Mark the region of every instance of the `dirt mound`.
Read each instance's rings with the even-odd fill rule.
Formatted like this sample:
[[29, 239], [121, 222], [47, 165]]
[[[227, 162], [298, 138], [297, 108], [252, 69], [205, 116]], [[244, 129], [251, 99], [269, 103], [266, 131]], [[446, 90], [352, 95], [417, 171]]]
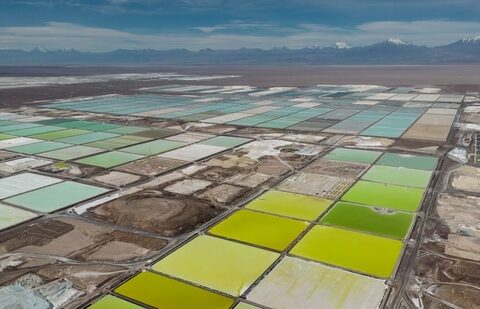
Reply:
[[135, 194], [123, 197], [100, 206], [92, 211], [90, 215], [115, 224], [121, 226], [138, 229], [161, 234], [167, 236], [177, 236], [192, 230], [197, 226], [215, 217], [223, 211], [223, 209], [215, 207], [207, 203], [193, 199], [187, 198], [178, 198], [164, 197], [154, 192], [142, 192]]

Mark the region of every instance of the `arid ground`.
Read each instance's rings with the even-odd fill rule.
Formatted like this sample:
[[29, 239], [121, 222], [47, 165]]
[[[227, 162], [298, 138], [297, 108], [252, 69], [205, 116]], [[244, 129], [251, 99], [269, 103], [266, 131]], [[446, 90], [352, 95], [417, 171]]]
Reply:
[[[470, 65], [418, 66], [413, 66], [223, 66], [165, 67], [0, 67], [0, 77], [23, 76], [69, 76], [122, 73], [170, 72], [196, 74], [221, 74], [238, 75], [242, 77], [209, 81], [195, 81], [195, 84], [236, 85], [248, 85], [262, 87], [287, 86], [295, 86], [302, 87], [320, 84], [380, 84], [388, 86], [405, 86], [409, 85], [426, 86], [438, 86], [447, 91], [460, 93], [480, 91], [480, 65]], [[0, 90], [0, 105], [12, 107], [16, 105], [37, 101], [82, 96], [90, 96], [114, 93], [123, 94], [129, 94], [136, 93], [138, 88], [164, 85], [171, 82], [158, 80], [145, 81], [135, 80], [121, 80], [116, 81], [49, 86], [43, 87], [6, 89]], [[176, 81], [175, 84], [190, 84], [190, 81]]]

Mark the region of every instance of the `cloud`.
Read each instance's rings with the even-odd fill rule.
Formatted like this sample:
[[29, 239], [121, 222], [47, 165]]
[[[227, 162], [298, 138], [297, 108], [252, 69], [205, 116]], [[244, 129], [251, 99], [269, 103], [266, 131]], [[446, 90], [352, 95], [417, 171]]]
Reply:
[[83, 26], [69, 23], [55, 22], [49, 22], [41, 26], [4, 27], [0, 29], [0, 45], [4, 47], [28, 49], [38, 47], [49, 49], [70, 48], [95, 51], [110, 50], [119, 48], [123, 45], [132, 46], [139, 43], [143, 44], [149, 39], [153, 40], [155, 38], [111, 29]]
[[257, 31], [261, 29], [267, 29], [271, 30], [274, 28], [280, 28], [280, 26], [273, 23], [255, 22], [246, 22], [239, 20], [235, 20], [237, 21], [232, 21], [228, 23], [220, 24], [212, 26], [195, 27], [192, 29], [195, 29], [205, 33], [211, 33], [221, 31], [227, 31], [231, 32], [248, 30], [252, 30]]
[[59, 9], [66, 8], [74, 8], [88, 11], [111, 14], [120, 14], [157, 15], [181, 11], [184, 12], [199, 10], [211, 10], [213, 11], [224, 8], [229, 9], [237, 7], [241, 7], [244, 5], [233, 2], [222, 0], [2, 0], [0, 4], [8, 4], [37, 7], [47, 7]]
[[0, 27], [0, 48], [12, 48], [31, 49], [38, 47], [49, 49], [71, 48], [85, 51], [107, 51], [115, 49], [164, 49], [185, 48], [195, 50], [206, 48], [231, 49], [244, 47], [257, 48], [268, 48], [284, 46], [294, 48], [301, 48], [315, 45], [320, 46], [330, 46], [339, 41], [344, 41], [354, 46], [370, 44], [392, 37], [396, 37], [416, 44], [431, 46], [445, 44], [466, 37], [475, 37], [480, 35], [480, 22], [438, 21], [414, 21], [410, 22], [382, 21], [365, 23], [352, 27], [338, 27], [319, 24], [300, 24], [289, 27], [279, 27], [270, 23], [233, 21], [228, 23], [213, 26], [197, 27], [193, 30], [170, 31], [153, 34], [141, 34], [107, 28], [91, 27], [70, 23], [50, 22], [37, 26]]

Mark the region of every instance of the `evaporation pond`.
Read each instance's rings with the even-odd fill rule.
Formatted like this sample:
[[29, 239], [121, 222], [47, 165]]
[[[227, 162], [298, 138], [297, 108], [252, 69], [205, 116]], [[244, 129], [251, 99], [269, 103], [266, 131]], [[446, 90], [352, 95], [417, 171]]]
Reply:
[[153, 267], [154, 270], [217, 290], [231, 295], [238, 296], [244, 293], [271, 265], [280, 255], [273, 252], [210, 236], [199, 236], [156, 263]]
[[175, 141], [163, 140], [156, 140], [121, 149], [123, 153], [124, 152], [137, 154], [142, 155], [153, 155], [157, 154], [178, 148], [187, 144]]
[[423, 188], [427, 187], [431, 177], [432, 173], [431, 171], [419, 170], [400, 167], [383, 166], [379, 165], [376, 165], [371, 168], [368, 171], [361, 179], [377, 182], [406, 186]]
[[393, 185], [364, 181], [358, 181], [340, 200], [356, 203], [393, 209], [403, 211], [415, 212], [421, 204], [422, 198], [424, 193], [423, 189]]
[[438, 160], [436, 157], [416, 155], [404, 154], [390, 153], [386, 153], [378, 160], [377, 164], [382, 165], [408, 168], [426, 170], [430, 171], [434, 170], [437, 164]]
[[110, 152], [104, 153], [84, 158], [76, 161], [77, 162], [83, 164], [95, 166], [104, 168], [108, 168], [116, 166], [133, 161], [143, 158], [145, 156], [134, 154], [117, 151], [112, 151]]
[[223, 237], [237, 240], [277, 250], [283, 250], [303, 231], [307, 228], [308, 223], [306, 222], [248, 210], [240, 210], [227, 218], [209, 230], [210, 234], [218, 235]]
[[16, 208], [6, 205], [0, 204], [0, 230], [7, 228], [12, 226], [32, 219], [38, 216], [31, 212]]
[[74, 204], [86, 200], [107, 192], [110, 190], [104, 188], [68, 181], [66, 181], [15, 196], [6, 200], [8, 202], [12, 204], [21, 206], [30, 209], [42, 212], [51, 212]]
[[102, 132], [91, 132], [93, 133], [89, 133], [81, 135], [77, 135], [65, 138], [59, 139], [56, 141], [60, 142], [78, 145], [105, 139], [110, 138], [112, 138], [118, 136], [117, 134], [114, 134]]
[[136, 136], [128, 135], [123, 135], [123, 136], [106, 139], [86, 144], [84, 145], [91, 147], [106, 149], [115, 149], [128, 146], [149, 140], [149, 138], [140, 137]]
[[95, 302], [95, 303], [88, 307], [90, 309], [140, 309], [144, 307], [142, 307], [112, 295], [105, 295], [100, 299]]
[[116, 293], [138, 301], [147, 305], [158, 308], [181, 309], [189, 308], [204, 309], [227, 309], [234, 303], [233, 299], [214, 293], [186, 283], [147, 271], [138, 274], [115, 289]]
[[344, 148], [337, 148], [325, 155], [323, 158], [328, 159], [340, 161], [344, 161], [364, 163], [373, 163], [383, 152], [376, 151], [364, 150]]
[[62, 180], [60, 179], [46, 176], [32, 173], [24, 173], [11, 176], [0, 179], [0, 199], [6, 198], [12, 196], [29, 191], [60, 182]]
[[201, 144], [224, 147], [229, 148], [235, 147], [245, 143], [251, 140], [251, 139], [235, 137], [219, 136], [218, 136], [211, 139], [205, 140], [200, 143]]
[[291, 254], [355, 271], [382, 278], [390, 278], [396, 266], [398, 258], [402, 249], [402, 242], [397, 240], [326, 226], [315, 226], [304, 236], [290, 252]]
[[265, 193], [248, 204], [246, 208], [294, 218], [313, 221], [317, 219], [332, 203], [331, 200], [305, 195], [272, 190]]
[[55, 140], [84, 134], [91, 133], [90, 131], [77, 129], [65, 129], [67, 130], [63, 130], [37, 134], [30, 137], [40, 139], [47, 140]]
[[393, 211], [382, 208], [375, 208], [368, 206], [363, 206], [356, 204], [344, 202], [337, 202], [320, 221], [323, 224], [332, 225], [349, 229], [357, 230], [389, 237], [402, 239], [406, 237], [409, 231], [415, 216], [411, 213]]
[[307, 309], [330, 308], [379, 308], [386, 289], [385, 280], [377, 279], [312, 262], [286, 256], [264, 279], [248, 294], [247, 299], [270, 308], [296, 308]]
[[66, 148], [71, 146], [70, 144], [60, 143], [61, 142], [47, 141], [41, 141], [43, 142], [39, 142], [25, 145], [8, 148], [5, 150], [16, 152], [27, 154], [35, 154]]
[[104, 151], [105, 150], [96, 148], [84, 146], [75, 146], [56, 150], [42, 153], [40, 156], [59, 160], [69, 160], [78, 158]]

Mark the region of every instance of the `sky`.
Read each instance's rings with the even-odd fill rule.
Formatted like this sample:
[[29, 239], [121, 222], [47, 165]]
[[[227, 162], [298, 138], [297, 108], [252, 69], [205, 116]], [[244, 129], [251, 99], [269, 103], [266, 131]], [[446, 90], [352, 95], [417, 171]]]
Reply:
[[156, 49], [163, 50], [181, 48], [196, 50], [208, 48], [219, 49], [288, 47], [293, 48], [333, 46], [337, 42], [346, 42], [352, 46], [367, 45], [391, 38], [396, 38], [419, 45], [434, 46], [446, 44], [464, 38], [475, 38], [480, 36], [480, 0], [82, 0], [0, 0], [0, 48], [15, 48], [28, 50], [36, 48], [49, 49], [74, 49], [82, 51], [100, 52], [118, 49]]

